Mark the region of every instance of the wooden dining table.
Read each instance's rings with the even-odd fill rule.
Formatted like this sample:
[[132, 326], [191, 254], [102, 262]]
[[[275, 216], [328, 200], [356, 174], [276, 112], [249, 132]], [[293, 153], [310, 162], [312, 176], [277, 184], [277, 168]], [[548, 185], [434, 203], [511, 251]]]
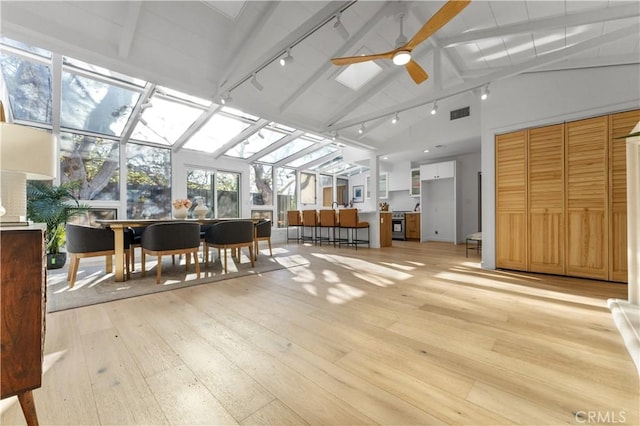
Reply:
[[124, 240], [124, 235], [125, 231], [128, 227], [145, 226], [157, 223], [176, 221], [181, 221], [192, 222], [202, 224], [213, 224], [225, 220], [253, 220], [255, 224], [259, 219], [225, 218], [218, 218], [216, 219], [183, 219], [179, 220], [169, 219], [125, 219], [105, 220], [107, 219], [96, 220], [96, 223], [102, 227], [111, 229], [114, 233], [115, 257], [115, 282], [121, 282], [125, 281], [125, 270], [124, 257], [125, 253]]

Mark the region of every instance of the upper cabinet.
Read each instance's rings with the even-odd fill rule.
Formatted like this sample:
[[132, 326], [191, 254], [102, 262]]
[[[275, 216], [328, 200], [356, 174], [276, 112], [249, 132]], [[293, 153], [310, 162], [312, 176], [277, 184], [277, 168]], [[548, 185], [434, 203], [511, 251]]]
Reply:
[[423, 165], [420, 166], [420, 180], [431, 180], [447, 178], [453, 178], [455, 175], [455, 162], [453, 161], [452, 161]]
[[[388, 193], [389, 189], [388, 186], [389, 180], [387, 171], [380, 174], [379, 187], [379, 198], [388, 198]], [[366, 198], [369, 199], [371, 198], [371, 185], [370, 187], [371, 180], [371, 176], [372, 175], [368, 174], [365, 179], [365, 190]]]
[[411, 169], [410, 172], [410, 196], [416, 197], [420, 197], [421, 177], [420, 170], [421, 169], [417, 168], [415, 169]]

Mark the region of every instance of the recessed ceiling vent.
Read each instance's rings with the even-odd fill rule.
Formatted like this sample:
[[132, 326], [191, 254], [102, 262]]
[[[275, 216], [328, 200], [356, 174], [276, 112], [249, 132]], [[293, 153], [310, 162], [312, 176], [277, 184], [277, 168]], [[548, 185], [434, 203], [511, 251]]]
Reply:
[[470, 116], [470, 107], [468, 106], [466, 107], [455, 110], [450, 111], [450, 120], [454, 120]]

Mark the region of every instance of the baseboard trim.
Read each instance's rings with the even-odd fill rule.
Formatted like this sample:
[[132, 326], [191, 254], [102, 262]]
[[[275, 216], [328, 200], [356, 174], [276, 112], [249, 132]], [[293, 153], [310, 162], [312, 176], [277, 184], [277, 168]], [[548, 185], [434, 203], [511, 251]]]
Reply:
[[613, 317], [614, 322], [623, 338], [623, 340], [640, 376], [640, 306], [632, 304], [626, 301], [617, 299], [608, 299], [608, 305]]

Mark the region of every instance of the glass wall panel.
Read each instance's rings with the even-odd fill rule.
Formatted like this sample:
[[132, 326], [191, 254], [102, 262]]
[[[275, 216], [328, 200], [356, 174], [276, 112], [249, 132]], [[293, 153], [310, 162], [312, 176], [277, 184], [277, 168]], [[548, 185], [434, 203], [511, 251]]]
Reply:
[[297, 209], [296, 190], [296, 175], [295, 170], [287, 168], [276, 168], [275, 179], [276, 177], [277, 197], [277, 227], [286, 227], [287, 211]]
[[87, 226], [97, 227], [101, 226], [95, 220], [113, 220], [117, 219], [117, 209], [113, 208], [91, 208], [86, 214], [73, 217], [69, 222], [72, 223]]
[[315, 204], [317, 196], [316, 195], [317, 188], [316, 183], [316, 175], [309, 173], [300, 173], [301, 183], [300, 181], [301, 203], [304, 204]]
[[349, 185], [348, 187], [349, 182], [347, 179], [337, 178], [337, 200], [338, 204], [344, 206], [348, 206], [349, 200]]
[[120, 200], [120, 143], [116, 140], [62, 132], [60, 136], [60, 178], [62, 183], [75, 182], [77, 186], [74, 194], [78, 199], [87, 200]]
[[61, 126], [69, 128], [109, 135], [120, 136], [141, 93], [128, 89], [72, 73], [64, 70], [62, 80]]
[[216, 177], [217, 212], [217, 218], [236, 218], [240, 217], [240, 207], [239, 203], [240, 197], [240, 174], [231, 172], [217, 172]]
[[10, 106], [14, 119], [34, 122], [51, 125], [52, 121], [52, 85], [51, 69], [49, 65], [25, 59], [2, 52], [0, 56], [0, 63], [9, 98]]
[[272, 173], [273, 167], [271, 166], [261, 164], [253, 163], [250, 168], [250, 180], [251, 204], [256, 205], [273, 205], [273, 200], [272, 196], [273, 190], [273, 177]]
[[171, 219], [171, 151], [168, 149], [152, 147], [138, 144], [128, 143], [126, 147], [127, 163], [127, 218]]
[[187, 171], [187, 198], [192, 201], [192, 205], [190, 209], [190, 214], [192, 217], [196, 217], [193, 211], [197, 204], [196, 201], [197, 197], [202, 197], [204, 203], [210, 210], [208, 217], [213, 217], [215, 212], [214, 195], [215, 174], [212, 170], [191, 169]]

